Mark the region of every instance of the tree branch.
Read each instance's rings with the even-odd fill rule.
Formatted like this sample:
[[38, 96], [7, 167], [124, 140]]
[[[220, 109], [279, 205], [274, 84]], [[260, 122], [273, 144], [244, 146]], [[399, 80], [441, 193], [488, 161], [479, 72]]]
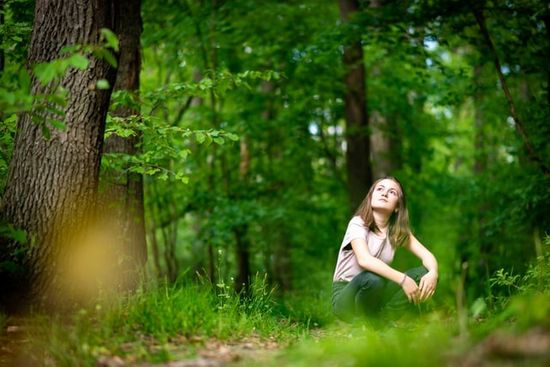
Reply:
[[550, 175], [550, 168], [545, 165], [545, 164], [535, 151], [526, 134], [523, 122], [519, 118], [513, 99], [501, 69], [501, 63], [487, 28], [484, 15], [482, 10], [478, 8], [474, 8], [472, 11], [479, 26], [482, 35], [492, 57], [497, 74], [506, 99], [508, 103], [509, 111], [515, 122], [515, 127], [522, 140], [528, 156], [531, 160], [537, 163], [539, 167], [545, 175]]

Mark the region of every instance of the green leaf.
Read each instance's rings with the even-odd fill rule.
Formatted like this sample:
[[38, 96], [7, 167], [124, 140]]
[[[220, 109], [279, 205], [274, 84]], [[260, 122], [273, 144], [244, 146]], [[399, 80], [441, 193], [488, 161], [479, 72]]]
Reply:
[[110, 88], [110, 86], [109, 82], [105, 79], [101, 79], [97, 81], [96, 85], [97, 89], [104, 90], [106, 90]]
[[24, 68], [22, 68], [19, 72], [19, 80], [21, 87], [24, 91], [26, 91], [30, 90], [30, 84], [31, 80], [29, 75], [26, 69]]
[[51, 136], [51, 133], [49, 128], [44, 124], [41, 125], [41, 130], [43, 137], [47, 140], [49, 140]]
[[114, 67], [117, 67], [118, 63], [115, 57], [109, 50], [104, 48], [100, 48], [93, 51], [93, 54], [96, 58], [107, 61], [108, 63]]
[[186, 159], [189, 154], [190, 154], [190, 150], [188, 149], [183, 149], [178, 152], [179, 157], [183, 159]]
[[233, 141], [237, 141], [239, 140], [239, 136], [233, 133], [226, 133], [225, 137]]
[[66, 125], [63, 121], [55, 119], [50, 119], [49, 122], [54, 128], [61, 130], [66, 130]]
[[79, 46], [77, 45], [69, 45], [62, 47], [62, 49], [60, 50], [60, 54], [72, 54], [77, 52], [79, 48]]
[[53, 63], [42, 63], [35, 65], [33, 70], [35, 75], [41, 84], [45, 85], [51, 82], [57, 76], [56, 67]]
[[107, 45], [111, 48], [116, 52], [120, 51], [119, 50], [119, 41], [117, 37], [114, 32], [113, 33], [110, 29], [104, 28], [100, 30], [102, 38], [106, 41]]
[[161, 171], [160, 170], [160, 169], [155, 167], [154, 168], [150, 168], [145, 171], [144, 174], [152, 176]]
[[195, 136], [196, 140], [199, 144], [203, 144], [206, 138], [206, 135], [204, 133], [200, 132], [196, 131], [198, 132], [195, 132]]
[[75, 54], [70, 57], [68, 61], [69, 61], [70, 65], [78, 69], [83, 70], [87, 69], [89, 65], [89, 60], [83, 55], [79, 54]]
[[15, 228], [12, 224], [7, 224], [4, 222], [0, 222], [0, 236], [13, 239], [21, 244], [23, 244], [27, 242], [27, 235], [25, 231], [20, 229]]

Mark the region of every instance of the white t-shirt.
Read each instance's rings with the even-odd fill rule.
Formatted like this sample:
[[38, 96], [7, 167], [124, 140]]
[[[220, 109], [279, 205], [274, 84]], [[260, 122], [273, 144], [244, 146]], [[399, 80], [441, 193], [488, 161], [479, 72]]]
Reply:
[[340, 281], [350, 281], [359, 273], [365, 270], [358, 264], [357, 259], [351, 245], [352, 240], [361, 238], [365, 240], [367, 244], [369, 253], [373, 256], [381, 260], [387, 264], [389, 264], [393, 261], [395, 250], [391, 245], [388, 238], [384, 236], [379, 236], [364, 226], [364, 222], [362, 218], [358, 216], [354, 216], [350, 221], [340, 247], [336, 267], [333, 278], [333, 282]]

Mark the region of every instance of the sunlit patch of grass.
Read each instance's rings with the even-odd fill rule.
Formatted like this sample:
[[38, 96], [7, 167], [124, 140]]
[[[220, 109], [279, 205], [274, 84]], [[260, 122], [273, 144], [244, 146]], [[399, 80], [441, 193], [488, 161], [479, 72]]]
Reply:
[[310, 338], [292, 348], [271, 362], [273, 366], [279, 365], [292, 366], [430, 366], [445, 365], [445, 361], [448, 357], [445, 353], [452, 340], [451, 329], [446, 321], [440, 316], [434, 313], [412, 321], [396, 322], [389, 322], [385, 325], [378, 323], [361, 322], [352, 325], [341, 323], [332, 324], [323, 331], [323, 336]]

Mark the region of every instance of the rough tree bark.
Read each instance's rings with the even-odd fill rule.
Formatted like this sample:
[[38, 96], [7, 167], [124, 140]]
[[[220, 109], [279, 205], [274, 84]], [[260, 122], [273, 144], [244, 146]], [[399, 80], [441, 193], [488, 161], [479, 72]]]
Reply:
[[[346, 162], [350, 207], [352, 211], [359, 205], [372, 181], [372, 176], [370, 160], [370, 149], [366, 89], [365, 69], [363, 61], [363, 51], [360, 39], [356, 39], [344, 48], [343, 62], [346, 69], [345, 78], [346, 91], [345, 98], [346, 142], [347, 146], [346, 153]], [[339, 0], [341, 17], [344, 22], [349, 22], [350, 18], [359, 10], [359, 2], [355, 0]]]
[[[71, 236], [77, 234], [89, 220], [95, 204], [105, 120], [112, 90], [100, 90], [94, 87], [99, 79], [106, 79], [112, 86], [116, 75], [115, 69], [103, 60], [92, 58], [89, 67], [85, 70], [70, 69], [60, 83], [69, 93], [63, 119], [66, 125], [66, 130], [53, 130], [49, 140], [44, 137], [38, 124], [32, 121], [30, 113], [23, 115], [18, 124], [13, 153], [3, 203], [3, 219], [30, 233], [31, 242], [26, 263], [28, 267], [31, 298], [47, 303], [59, 295], [58, 288], [63, 276], [58, 266], [67, 249], [77, 244], [71, 244]], [[59, 0], [37, 0], [28, 59], [30, 65], [41, 62], [47, 62], [59, 57], [61, 48], [69, 44], [98, 43], [100, 28], [113, 28], [112, 0], [91, 0], [87, 2], [70, 2]], [[43, 87], [34, 79], [31, 90], [34, 94], [47, 93], [52, 87]]]
[[[122, 259], [122, 270], [125, 274], [121, 279], [123, 288], [132, 288], [136, 281], [138, 273], [145, 263], [147, 255], [145, 237], [143, 194], [143, 175], [126, 171], [104, 176], [103, 199], [117, 224], [121, 248], [117, 249]], [[120, 47], [119, 62], [114, 90], [125, 91], [137, 97], [139, 90], [139, 77], [141, 64], [140, 51], [141, 19], [141, 0], [118, 0], [116, 4], [116, 13], [122, 15], [115, 19], [115, 32], [119, 39]], [[126, 138], [113, 135], [106, 140], [104, 148], [104, 153], [109, 153], [134, 155], [140, 152], [138, 145], [141, 140], [141, 135], [137, 134]], [[139, 107], [133, 106], [120, 106], [111, 115], [123, 118], [140, 115]]]

